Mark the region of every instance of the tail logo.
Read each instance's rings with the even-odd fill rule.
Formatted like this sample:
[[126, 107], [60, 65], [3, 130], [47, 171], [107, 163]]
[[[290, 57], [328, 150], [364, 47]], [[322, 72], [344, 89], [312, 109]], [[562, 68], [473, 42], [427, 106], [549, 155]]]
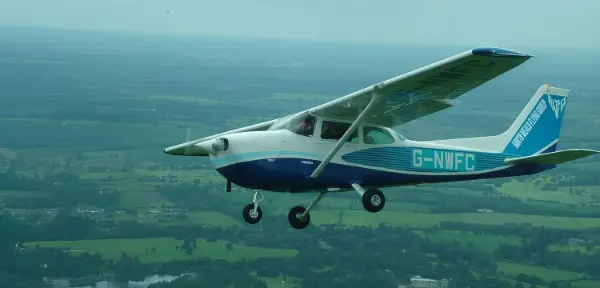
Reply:
[[560, 116], [566, 106], [566, 98], [562, 96], [560, 100], [554, 99], [548, 95], [548, 100], [549, 104], [555, 115], [556, 119], [559, 119]]

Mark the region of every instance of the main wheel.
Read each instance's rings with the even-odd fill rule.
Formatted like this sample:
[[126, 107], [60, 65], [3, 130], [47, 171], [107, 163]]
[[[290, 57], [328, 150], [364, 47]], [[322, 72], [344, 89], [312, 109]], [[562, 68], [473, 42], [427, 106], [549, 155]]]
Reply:
[[242, 215], [245, 221], [250, 224], [255, 224], [259, 222], [262, 218], [262, 211], [260, 207], [257, 207], [256, 211], [254, 208], [254, 203], [253, 203], [246, 205], [244, 209], [243, 210]]
[[288, 220], [291, 226], [296, 229], [303, 229], [307, 227], [309, 225], [310, 221], [310, 214], [306, 213], [304, 217], [300, 217], [300, 215], [306, 211], [306, 208], [305, 208], [301, 206], [295, 206], [289, 211], [288, 216]]
[[362, 196], [362, 202], [364, 209], [372, 213], [375, 213], [380, 211], [384, 208], [385, 202], [385, 197], [383, 193], [378, 189], [368, 189]]

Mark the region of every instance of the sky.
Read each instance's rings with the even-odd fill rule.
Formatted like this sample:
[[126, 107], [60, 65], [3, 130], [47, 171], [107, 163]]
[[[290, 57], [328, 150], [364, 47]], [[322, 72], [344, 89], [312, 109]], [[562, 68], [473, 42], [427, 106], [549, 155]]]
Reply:
[[0, 0], [0, 26], [36, 26], [80, 29], [133, 31], [164, 34], [200, 34], [255, 37], [344, 41], [412, 43], [427, 44], [494, 46], [557, 46], [600, 47], [600, 38], [595, 30], [600, 26], [600, 0], [594, 0], [432, 0], [232, 0]]

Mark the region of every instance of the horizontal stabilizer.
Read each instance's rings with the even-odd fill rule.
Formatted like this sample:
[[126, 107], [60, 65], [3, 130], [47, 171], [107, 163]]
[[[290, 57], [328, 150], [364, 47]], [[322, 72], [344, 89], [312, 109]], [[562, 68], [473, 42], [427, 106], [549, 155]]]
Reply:
[[600, 153], [600, 151], [593, 150], [587, 149], [568, 149], [549, 153], [539, 154], [531, 156], [504, 159], [505, 164], [524, 165], [545, 165], [560, 164], [575, 160], [593, 155]]

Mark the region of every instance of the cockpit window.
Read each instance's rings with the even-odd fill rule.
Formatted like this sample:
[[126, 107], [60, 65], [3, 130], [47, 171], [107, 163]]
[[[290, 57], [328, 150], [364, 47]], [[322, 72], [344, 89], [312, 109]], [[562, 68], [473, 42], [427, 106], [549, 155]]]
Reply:
[[[343, 123], [328, 121], [324, 120], [322, 123], [321, 138], [331, 140], [339, 140], [350, 127], [352, 125], [348, 123]], [[353, 143], [358, 143], [359, 139], [359, 135], [356, 130], [347, 141]]]
[[395, 142], [393, 136], [386, 130], [377, 127], [363, 126], [363, 140], [365, 144], [391, 144]]
[[294, 119], [290, 122], [289, 130], [296, 134], [308, 137], [313, 137], [316, 122], [316, 118], [313, 116], [308, 114]]
[[402, 141], [408, 140], [404, 137], [404, 136], [399, 133], [395, 131], [394, 132], [397, 138], [401, 140]]

